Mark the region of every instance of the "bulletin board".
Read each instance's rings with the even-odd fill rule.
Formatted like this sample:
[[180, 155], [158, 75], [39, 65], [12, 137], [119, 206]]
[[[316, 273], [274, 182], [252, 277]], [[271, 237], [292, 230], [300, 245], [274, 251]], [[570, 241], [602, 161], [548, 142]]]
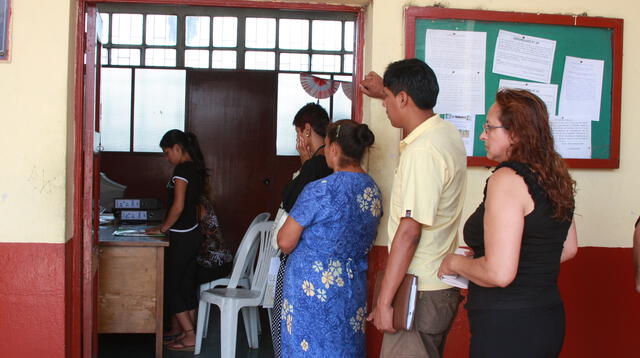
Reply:
[[9, 0], [0, 0], [0, 60], [6, 60], [8, 57], [8, 41], [9, 19], [10, 11]]
[[[494, 57], [499, 34], [505, 31], [555, 41], [555, 53], [552, 58], [552, 64], [549, 84], [557, 84], [556, 109], [560, 100], [567, 56], [574, 58], [603, 63], [601, 72], [602, 84], [599, 117], [595, 115], [596, 120], [590, 121], [590, 153], [583, 152], [582, 158], [573, 158], [568, 155], [564, 158], [571, 168], [619, 168], [619, 163], [622, 51], [622, 41], [623, 19], [617, 19], [581, 16], [534, 14], [475, 10], [465, 10], [430, 7], [408, 7], [405, 12], [406, 44], [405, 57], [425, 60], [427, 30], [469, 31], [486, 33], [486, 59], [484, 75], [484, 114], [475, 114], [473, 129], [474, 140], [469, 149], [472, 153], [468, 158], [468, 166], [494, 166], [496, 163], [486, 158], [483, 142], [479, 139], [488, 109], [493, 103], [501, 80], [535, 82], [529, 80], [493, 72]], [[566, 82], [567, 92], [570, 85]], [[584, 144], [587, 140], [582, 138]]]

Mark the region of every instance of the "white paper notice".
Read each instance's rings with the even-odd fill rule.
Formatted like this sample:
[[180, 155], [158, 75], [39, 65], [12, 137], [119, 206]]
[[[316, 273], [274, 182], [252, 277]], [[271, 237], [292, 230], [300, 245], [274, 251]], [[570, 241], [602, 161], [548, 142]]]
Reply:
[[456, 126], [459, 131], [463, 141], [466, 150], [467, 156], [473, 156], [473, 152], [475, 135], [475, 115], [465, 114], [442, 114], [442, 118], [451, 122]]
[[603, 79], [604, 61], [600, 60], [594, 60], [567, 56], [565, 62], [560, 97], [558, 115], [571, 116], [585, 116], [590, 118], [594, 121], [599, 121]]
[[493, 68], [494, 73], [540, 82], [548, 83], [550, 82], [556, 45], [556, 41], [542, 38], [536, 37], [500, 30], [497, 39], [494, 57]]
[[484, 114], [486, 48], [486, 32], [437, 30], [428, 29], [426, 33], [425, 46], [425, 59], [436, 75], [440, 89], [437, 102], [434, 111], [438, 113], [461, 113]]
[[590, 159], [592, 154], [591, 141], [591, 119], [586, 117], [554, 116], [550, 118], [550, 125], [554, 139], [555, 149], [563, 158], [580, 159]]
[[545, 103], [548, 112], [550, 116], [554, 116], [556, 113], [557, 93], [558, 87], [556, 84], [548, 84], [529, 82], [507, 80], [501, 79], [499, 83], [499, 88], [505, 88], [522, 89], [527, 90], [538, 96]]

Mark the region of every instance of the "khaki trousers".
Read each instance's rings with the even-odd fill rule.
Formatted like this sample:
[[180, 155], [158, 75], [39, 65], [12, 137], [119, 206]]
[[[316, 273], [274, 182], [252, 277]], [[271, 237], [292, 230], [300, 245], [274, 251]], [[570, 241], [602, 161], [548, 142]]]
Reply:
[[399, 331], [393, 334], [384, 333], [380, 358], [440, 358], [443, 354], [447, 335], [456, 316], [459, 304], [462, 298], [457, 288], [432, 291], [419, 291], [417, 296], [413, 328], [409, 331]]

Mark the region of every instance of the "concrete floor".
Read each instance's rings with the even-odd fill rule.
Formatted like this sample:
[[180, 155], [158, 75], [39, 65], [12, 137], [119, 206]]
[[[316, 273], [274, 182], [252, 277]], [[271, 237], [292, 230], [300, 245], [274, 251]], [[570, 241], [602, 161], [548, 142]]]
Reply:
[[[99, 358], [154, 358], [154, 335], [150, 334], [101, 334], [99, 337]], [[236, 357], [249, 358], [262, 358], [273, 357], [273, 351], [268, 317], [264, 308], [261, 312], [261, 321], [262, 331], [258, 349], [250, 349], [247, 343], [246, 336], [241, 316], [239, 316], [238, 331], [236, 343]], [[212, 306], [208, 335], [204, 338], [201, 353], [196, 357], [215, 358], [220, 358], [220, 335], [219, 312], [216, 306]], [[181, 358], [194, 357], [193, 352], [182, 352], [172, 351], [164, 349], [164, 358]]]

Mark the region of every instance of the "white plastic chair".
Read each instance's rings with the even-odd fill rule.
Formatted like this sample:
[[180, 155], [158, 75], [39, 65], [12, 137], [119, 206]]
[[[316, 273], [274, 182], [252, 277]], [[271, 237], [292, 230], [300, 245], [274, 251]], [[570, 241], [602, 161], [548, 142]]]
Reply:
[[[247, 235], [255, 240], [244, 240], [238, 250], [237, 261], [234, 266], [230, 280], [226, 288], [213, 288], [202, 292], [200, 299], [196, 332], [196, 340], [195, 355], [200, 353], [202, 343], [204, 320], [204, 314], [210, 304], [215, 304], [220, 308], [221, 358], [235, 358], [238, 311], [242, 311], [248, 343], [251, 348], [258, 348], [258, 307], [261, 303], [264, 295], [271, 258], [275, 256], [278, 250], [274, 248], [270, 243], [274, 221], [265, 221], [252, 226]], [[258, 256], [254, 272], [251, 278], [251, 288], [238, 288], [239, 279], [242, 273], [246, 271], [247, 267], [254, 265], [254, 261], [245, 259], [255, 245], [258, 245]]]
[[[270, 216], [269, 212], [264, 212], [257, 215], [256, 216], [249, 225], [245, 234], [241, 241], [240, 247], [245, 240], [254, 239], [249, 237], [247, 235], [252, 227], [256, 224], [268, 220]], [[220, 286], [227, 286], [230, 280], [230, 276], [224, 278], [220, 278], [200, 285], [200, 292]], [[245, 272], [243, 272], [238, 281], [237, 287], [250, 288], [251, 283], [250, 278], [253, 273], [253, 265], [247, 267]], [[203, 333], [206, 337], [208, 330], [208, 326], [210, 314], [209, 310], [211, 306], [207, 306], [204, 319], [204, 329]], [[246, 259], [252, 262], [255, 260], [255, 256], [257, 252], [258, 246], [257, 245], [247, 254]], [[238, 256], [238, 253], [234, 257], [232, 266], [235, 267]]]

